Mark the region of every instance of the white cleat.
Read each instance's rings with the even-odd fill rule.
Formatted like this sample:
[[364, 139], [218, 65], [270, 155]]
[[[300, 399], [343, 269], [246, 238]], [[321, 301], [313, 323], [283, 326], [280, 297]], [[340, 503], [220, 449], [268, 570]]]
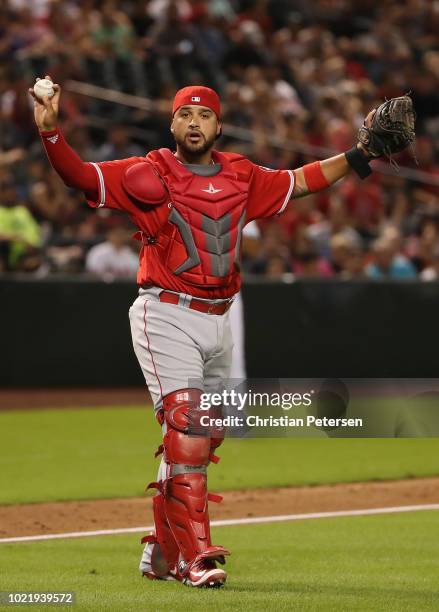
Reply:
[[183, 576], [182, 580], [185, 585], [194, 587], [219, 588], [225, 584], [227, 576], [225, 571], [216, 567], [215, 561], [208, 559], [195, 560], [188, 568], [182, 561], [178, 572]]

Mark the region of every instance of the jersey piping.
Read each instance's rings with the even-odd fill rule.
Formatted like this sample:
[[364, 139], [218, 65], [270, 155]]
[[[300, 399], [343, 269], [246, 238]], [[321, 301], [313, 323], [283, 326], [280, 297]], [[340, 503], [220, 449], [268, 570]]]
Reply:
[[105, 185], [102, 171], [98, 164], [94, 162], [90, 162], [91, 164], [95, 169], [97, 173], [99, 182], [99, 196], [100, 194], [99, 202], [97, 206], [97, 208], [103, 207], [105, 204]]
[[291, 197], [295, 184], [295, 176], [293, 171], [289, 170], [286, 171], [289, 173], [290, 179], [290, 186], [285, 199], [281, 207], [277, 213], [275, 214], [279, 215], [284, 211]]

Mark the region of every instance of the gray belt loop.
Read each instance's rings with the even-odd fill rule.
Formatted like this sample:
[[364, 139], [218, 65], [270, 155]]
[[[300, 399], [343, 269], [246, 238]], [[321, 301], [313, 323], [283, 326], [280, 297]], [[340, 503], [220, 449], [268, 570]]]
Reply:
[[180, 293], [179, 295], [178, 293], [178, 305], [183, 307], [186, 306], [186, 294], [184, 294]]

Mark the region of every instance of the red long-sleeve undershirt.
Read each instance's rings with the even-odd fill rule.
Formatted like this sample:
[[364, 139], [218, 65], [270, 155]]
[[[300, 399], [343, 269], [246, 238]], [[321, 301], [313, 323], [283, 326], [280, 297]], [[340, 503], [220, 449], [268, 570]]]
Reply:
[[67, 186], [80, 190], [86, 193], [89, 199], [94, 200], [98, 198], [98, 180], [96, 171], [91, 163], [84, 162], [72, 148], [67, 143], [60, 129], [58, 128], [51, 131], [40, 131], [41, 138], [49, 160], [52, 166]]

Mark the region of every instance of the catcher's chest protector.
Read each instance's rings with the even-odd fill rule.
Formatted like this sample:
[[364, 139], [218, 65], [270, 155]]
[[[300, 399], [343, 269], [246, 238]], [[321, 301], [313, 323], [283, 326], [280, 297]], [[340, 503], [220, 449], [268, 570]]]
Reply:
[[221, 164], [222, 170], [217, 175], [208, 177], [195, 175], [183, 166], [167, 148], [149, 153], [148, 158], [155, 166], [168, 188], [172, 204], [167, 221], [158, 237], [157, 246], [164, 265], [183, 280], [193, 285], [215, 287], [226, 286], [231, 280], [235, 271], [235, 264], [239, 265], [242, 229], [245, 223], [245, 212], [248, 194], [248, 182], [240, 179], [225, 155], [215, 152], [215, 161]]

